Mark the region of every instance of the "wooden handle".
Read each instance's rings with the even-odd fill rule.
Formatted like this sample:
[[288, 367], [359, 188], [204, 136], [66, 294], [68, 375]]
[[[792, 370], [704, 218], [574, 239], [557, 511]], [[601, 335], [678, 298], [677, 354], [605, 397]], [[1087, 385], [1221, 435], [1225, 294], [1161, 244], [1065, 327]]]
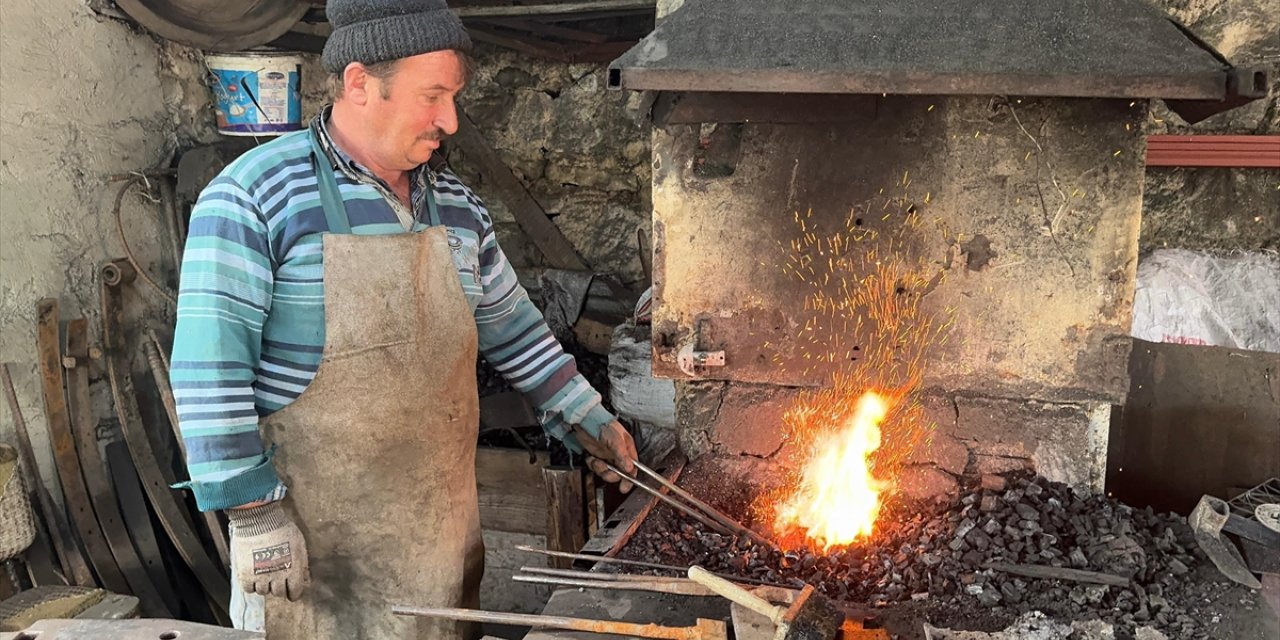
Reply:
[[755, 612], [767, 617], [776, 625], [781, 621], [786, 610], [772, 604], [766, 600], [749, 592], [742, 588], [698, 566], [691, 566], [688, 571], [689, 578], [722, 596]]

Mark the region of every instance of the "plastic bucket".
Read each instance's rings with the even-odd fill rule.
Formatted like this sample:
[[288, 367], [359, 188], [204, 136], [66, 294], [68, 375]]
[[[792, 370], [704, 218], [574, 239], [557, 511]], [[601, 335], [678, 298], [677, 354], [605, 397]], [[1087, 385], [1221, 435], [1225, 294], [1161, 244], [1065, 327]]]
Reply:
[[236, 136], [277, 135], [302, 129], [300, 85], [302, 57], [295, 54], [272, 53], [207, 54], [205, 61], [210, 71], [216, 111], [217, 128], [221, 134]]

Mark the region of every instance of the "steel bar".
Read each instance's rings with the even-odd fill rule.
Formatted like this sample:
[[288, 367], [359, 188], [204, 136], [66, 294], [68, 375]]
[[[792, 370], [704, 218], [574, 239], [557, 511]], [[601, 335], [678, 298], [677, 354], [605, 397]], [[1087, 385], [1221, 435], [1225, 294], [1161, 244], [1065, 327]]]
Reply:
[[[523, 566], [520, 570], [525, 573], [532, 574], [584, 580], [645, 582], [657, 580], [672, 584], [682, 584], [693, 583], [688, 577], [673, 577], [618, 573], [606, 573], [568, 569], [560, 569], [544, 567]], [[760, 580], [742, 578], [725, 574], [716, 574], [720, 577], [731, 582], [788, 589], [793, 588], [786, 585], [771, 583]], [[677, 567], [674, 571], [681, 571]]]
[[[721, 636], [709, 635], [705, 632], [702, 619], [697, 627], [666, 627], [654, 624], [643, 624], [554, 616], [492, 612], [480, 610], [448, 608], [431, 608], [394, 605], [391, 611], [397, 615], [428, 617], [487, 623], [504, 624], [544, 628], [612, 634], [642, 638], [673, 640], [702, 640], [719, 637], [727, 637], [727, 633]], [[704, 622], [719, 622], [722, 632], [724, 623], [717, 621]]]
[[120, 501], [120, 509], [131, 538], [153, 582], [168, 594], [175, 594], [173, 584], [166, 569], [165, 558], [160, 549], [147, 505], [147, 501], [125, 442], [118, 440], [106, 444], [105, 453], [110, 475]]
[[[186, 459], [185, 443], [181, 434], [174, 396], [169, 380], [169, 364], [163, 353], [163, 349], [154, 331], [149, 329], [143, 345], [156, 387], [161, 397], [172, 432], [184, 460]], [[230, 566], [229, 549], [226, 530], [222, 525], [215, 511], [206, 511], [201, 513], [208, 533], [213, 542], [220, 561], [225, 566]]]
[[226, 608], [230, 599], [230, 581], [207, 554], [176, 495], [168, 486], [139, 415], [131, 377], [122, 359], [124, 354], [123, 336], [120, 327], [122, 309], [119, 286], [130, 280], [133, 273], [127, 262], [117, 261], [103, 265], [101, 297], [104, 348], [107, 370], [118, 417], [137, 471], [157, 516], [183, 559], [191, 569], [213, 603], [215, 615], [226, 620]]
[[73, 583], [80, 586], [96, 586], [92, 573], [71, 537], [68, 526], [56, 507], [46, 485], [41, 477], [35, 458], [25, 420], [18, 402], [7, 362], [0, 366], [0, 380], [3, 384], [6, 397], [14, 422], [22, 464], [29, 480], [28, 490], [33, 503], [38, 505], [57, 559], [63, 573], [65, 583]]
[[[687, 571], [687, 567], [682, 567], [649, 562], [586, 554], [563, 552], [536, 548], [525, 545], [518, 545], [514, 548], [520, 551], [542, 555], [625, 566], [632, 566], [657, 570], [662, 570], [676, 572], [684, 575]], [[733, 581], [748, 584], [789, 588], [794, 587], [752, 578], [736, 576], [730, 574], [716, 573], [720, 577]]]
[[79, 455], [79, 463], [85, 485], [89, 492], [100, 530], [120, 571], [128, 584], [130, 593], [138, 597], [146, 614], [150, 617], [171, 617], [177, 610], [177, 602], [168, 589], [163, 594], [152, 581], [132, 542], [119, 507], [119, 500], [109, 476], [96, 436], [96, 421], [93, 414], [89, 386], [89, 358], [87, 321], [81, 317], [67, 322], [63, 363], [73, 364], [65, 371], [72, 430]]
[[1154, 135], [1147, 137], [1147, 166], [1220, 167], [1249, 167], [1280, 168], [1280, 135], [1189, 135]]
[[688, 581], [669, 581], [661, 579], [645, 580], [605, 580], [583, 579], [555, 576], [531, 575], [513, 575], [513, 581], [523, 583], [551, 585], [570, 587], [626, 591], [638, 591], [676, 595], [709, 597], [717, 594], [702, 586]]
[[1056, 579], [1121, 587], [1128, 586], [1131, 581], [1121, 576], [1098, 572], [1042, 565], [999, 563], [985, 563], [984, 567], [989, 569], [1026, 577], [1045, 579]]
[[735, 534], [747, 537], [758, 543], [771, 547], [776, 546], [772, 542], [718, 510], [675, 485], [659, 473], [647, 467], [637, 460], [633, 462], [636, 467], [646, 475], [655, 480], [672, 492], [687, 501], [722, 525], [733, 530]]
[[37, 302], [37, 343], [42, 387], [49, 435], [54, 451], [54, 458], [63, 492], [66, 509], [84, 547], [87, 559], [105, 588], [116, 593], [129, 593], [129, 585], [119, 568], [99, 525], [88, 489], [81, 474], [80, 463], [72, 432], [64, 387], [63, 366], [60, 352], [59, 307], [56, 299], [47, 298]]

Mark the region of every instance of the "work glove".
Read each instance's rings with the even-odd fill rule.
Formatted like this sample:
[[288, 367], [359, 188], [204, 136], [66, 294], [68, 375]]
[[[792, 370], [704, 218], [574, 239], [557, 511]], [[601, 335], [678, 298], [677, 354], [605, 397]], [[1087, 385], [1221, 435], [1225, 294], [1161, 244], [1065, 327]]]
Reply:
[[227, 511], [231, 532], [231, 544], [230, 549], [233, 578], [238, 581], [244, 592], [284, 597], [297, 601], [310, 582], [308, 555], [301, 531], [284, 510], [281, 502], [275, 501], [264, 505]]

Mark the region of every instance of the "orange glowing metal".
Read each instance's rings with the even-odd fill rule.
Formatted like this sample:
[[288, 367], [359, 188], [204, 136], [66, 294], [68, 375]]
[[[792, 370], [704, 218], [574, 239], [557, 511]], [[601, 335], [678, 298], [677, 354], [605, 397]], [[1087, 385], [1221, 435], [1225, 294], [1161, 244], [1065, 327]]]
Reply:
[[778, 507], [776, 524], [781, 528], [800, 527], [810, 541], [826, 550], [832, 547], [849, 544], [857, 539], [871, 534], [880, 506], [880, 493], [887, 485], [872, 476], [868, 458], [881, 444], [880, 424], [889, 412], [889, 400], [874, 392], [866, 392], [858, 400], [852, 414], [842, 429], [816, 441], [812, 457], [805, 469], [799, 486], [790, 499]]

